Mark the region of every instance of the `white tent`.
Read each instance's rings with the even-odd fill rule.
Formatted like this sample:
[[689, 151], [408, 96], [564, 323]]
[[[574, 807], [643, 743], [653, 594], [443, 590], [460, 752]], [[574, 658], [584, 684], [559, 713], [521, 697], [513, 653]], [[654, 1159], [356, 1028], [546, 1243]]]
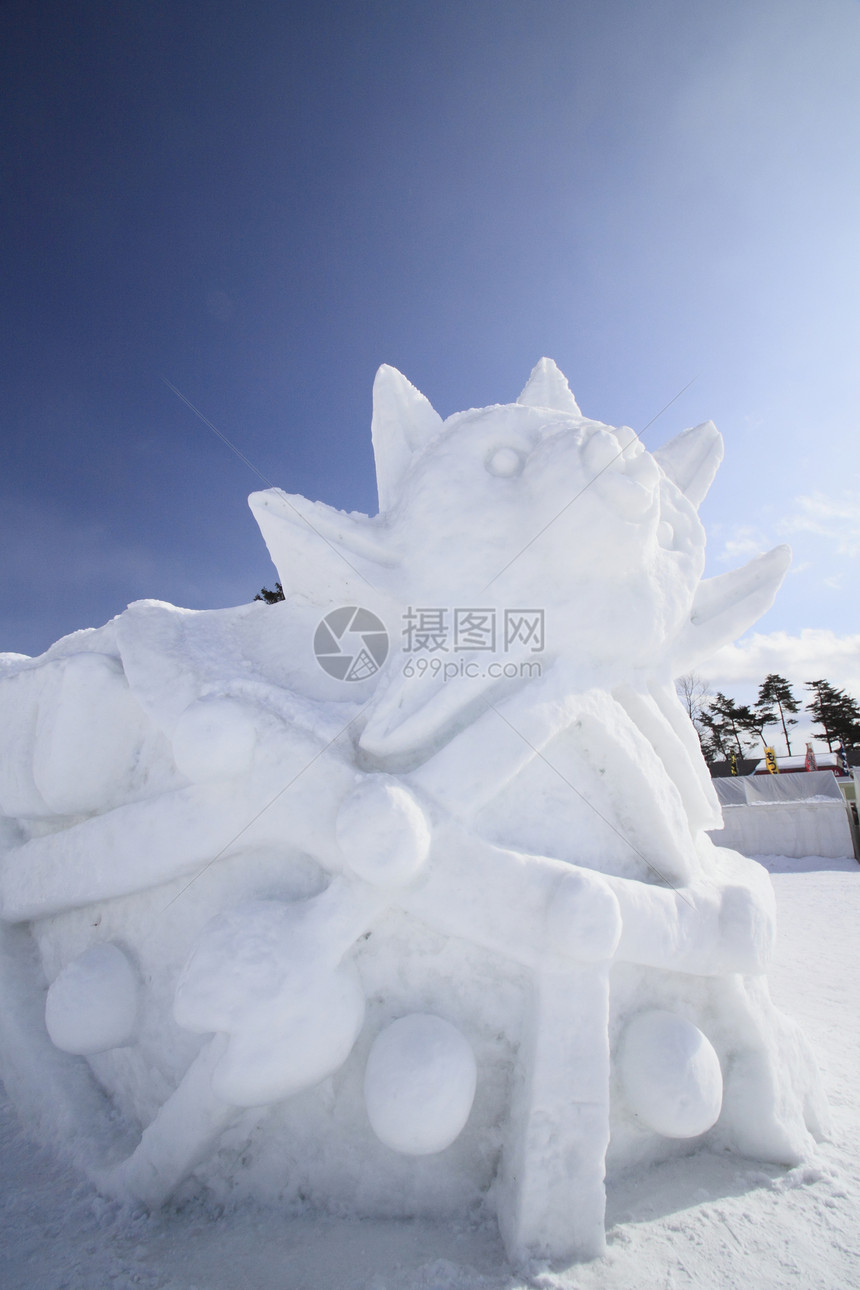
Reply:
[[852, 857], [855, 853], [847, 806], [837, 781], [830, 769], [811, 772], [721, 778], [713, 781], [723, 812], [724, 828], [710, 832], [713, 841], [747, 855], [778, 854], [793, 857], [813, 855], [835, 858]]
[[[807, 754], [803, 753], [776, 757], [780, 773], [799, 772], [804, 772], [806, 768]], [[841, 762], [837, 753], [828, 752], [815, 754], [816, 765], [818, 770], [836, 770]], [[755, 765], [753, 773], [757, 774], [768, 771], [764, 757]]]

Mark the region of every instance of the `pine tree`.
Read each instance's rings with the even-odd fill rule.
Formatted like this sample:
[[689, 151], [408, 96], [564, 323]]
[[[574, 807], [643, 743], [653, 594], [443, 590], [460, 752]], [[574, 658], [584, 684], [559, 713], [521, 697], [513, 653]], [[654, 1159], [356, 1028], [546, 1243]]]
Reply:
[[704, 758], [709, 765], [716, 761], [728, 761], [731, 749], [727, 742], [728, 730], [724, 723], [714, 714], [706, 710], [701, 713], [697, 727], [701, 747]]
[[763, 738], [761, 721], [748, 705], [742, 705], [718, 691], [701, 717], [702, 723], [707, 732], [707, 740], [727, 759], [729, 751], [734, 750], [739, 758], [745, 757], [744, 741], [749, 742], [750, 736]]
[[260, 592], [255, 595], [254, 601], [263, 601], [269, 605], [277, 603], [286, 599], [281, 584], [278, 580], [273, 591], [264, 586]]
[[736, 713], [735, 718], [740, 728], [760, 741], [764, 750], [768, 746], [764, 731], [767, 726], [774, 723], [775, 717], [772, 709], [766, 706], [761, 708], [757, 705], [736, 705]]
[[778, 711], [780, 721], [783, 729], [788, 756], [792, 755], [789, 737], [789, 727], [798, 724], [794, 716], [801, 708], [793, 694], [789, 681], [778, 674], [770, 673], [760, 687], [755, 707], [763, 715], [768, 712], [769, 718], [764, 721], [764, 726], [775, 724], [777, 719], [773, 710], [775, 704]]
[[834, 743], [852, 747], [860, 743], [860, 706], [845, 690], [837, 688], [825, 680], [820, 680], [804, 683], [814, 696], [806, 706], [816, 722], [822, 727], [828, 750], [832, 751]]

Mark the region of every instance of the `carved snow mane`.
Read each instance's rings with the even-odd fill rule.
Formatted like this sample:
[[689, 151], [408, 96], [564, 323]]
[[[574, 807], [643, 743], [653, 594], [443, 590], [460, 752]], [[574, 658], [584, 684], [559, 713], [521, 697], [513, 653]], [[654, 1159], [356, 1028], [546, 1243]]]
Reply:
[[[791, 1164], [806, 1154], [826, 1115], [801, 1034], [771, 1007], [764, 976], [773, 934], [773, 899], [765, 870], [708, 839], [721, 816], [695, 736], [672, 680], [745, 630], [770, 605], [791, 558], [783, 546], [731, 573], [703, 581], [705, 536], [697, 512], [722, 458], [722, 439], [709, 421], [649, 454], [633, 431], [585, 418], [555, 363], [541, 359], [516, 403], [441, 416], [397, 370], [383, 366], [375, 378], [372, 427], [380, 513], [368, 518], [270, 488], [249, 499], [287, 595], [283, 604], [198, 613], [140, 601], [103, 628], [66, 637], [38, 660], [0, 655], [0, 723], [7, 746], [0, 771], [0, 895], [10, 1006], [4, 1009], [6, 1078], [107, 1193], [161, 1205], [183, 1181], [279, 1203], [301, 1195], [359, 1212], [436, 1214], [477, 1202], [494, 1207], [512, 1260], [590, 1258], [604, 1250], [604, 1175], [702, 1146]], [[382, 667], [353, 682], [328, 675], [312, 655], [325, 616], [344, 632], [358, 610], [387, 629], [390, 647]], [[506, 614], [541, 614], [542, 633], [409, 645], [401, 625], [419, 610], [507, 623]], [[116, 1108], [106, 1115], [90, 1071]]]

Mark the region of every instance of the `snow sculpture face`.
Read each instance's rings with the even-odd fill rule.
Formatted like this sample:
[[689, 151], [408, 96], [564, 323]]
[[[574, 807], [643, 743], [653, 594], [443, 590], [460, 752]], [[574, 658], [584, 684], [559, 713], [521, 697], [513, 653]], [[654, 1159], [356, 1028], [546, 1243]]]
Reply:
[[[705, 537], [696, 512], [721, 458], [721, 439], [709, 422], [649, 454], [632, 431], [584, 419], [556, 365], [542, 359], [516, 403], [441, 417], [397, 371], [381, 368], [374, 389], [373, 438], [380, 498], [379, 516], [348, 515], [273, 489], [250, 498], [286, 594], [284, 603], [199, 614], [141, 601], [104, 627], [61, 640], [42, 660], [0, 655], [0, 929], [21, 997], [0, 1012], [17, 1029], [5, 1052], [16, 1085], [42, 1090], [41, 1120], [91, 1135], [90, 1174], [106, 1192], [161, 1205], [183, 1180], [276, 1203], [300, 1196], [366, 1212], [412, 1214], [493, 1202], [511, 1259], [592, 1257], [603, 1249], [604, 1175], [699, 1145], [779, 1161], [800, 1159], [824, 1117], [813, 1067], [795, 1030], [773, 1010], [762, 982], [774, 926], [766, 872], [708, 839], [721, 820], [709, 777], [671, 679], [745, 629], [769, 605], [788, 563], [784, 547], [732, 574], [702, 582]], [[421, 666], [399, 629], [413, 607], [439, 614], [540, 613], [546, 639], [499, 636], [467, 660], [469, 641], [435, 640], [440, 667]], [[357, 605], [385, 623], [392, 644], [381, 670], [353, 683], [320, 667], [312, 652], [322, 618]], [[88, 1065], [122, 1117], [146, 1125], [136, 1149], [109, 1168], [98, 1154], [116, 1122], [103, 1123], [81, 1077]], [[48, 990], [41, 1007], [22, 928], [30, 929]]]
[[[269, 491], [250, 499], [277, 566], [294, 574], [298, 526], [307, 525], [332, 546], [316, 551], [315, 570], [328, 555], [329, 578], [347, 590], [349, 568], [359, 571], [365, 586], [353, 580], [354, 592], [367, 596], [368, 586], [393, 595], [398, 604], [492, 603], [512, 605], [542, 601], [559, 648], [576, 654], [578, 664], [621, 674], [632, 667], [657, 666], [689, 617], [692, 598], [703, 571], [705, 537], [695, 509], [719, 462], [722, 442], [710, 422], [688, 433], [661, 457], [649, 453], [630, 428], [615, 429], [582, 416], [563, 378], [540, 365], [517, 404], [456, 414], [443, 423], [423, 397], [392, 369], [381, 369], [375, 393], [374, 436], [382, 513], [374, 520], [341, 514]], [[549, 406], [531, 406], [530, 399], [553, 398]], [[691, 496], [674, 481], [679, 475]]]
[[606, 661], [608, 651], [617, 666], [655, 662], [658, 649], [679, 630], [704, 566], [704, 534], [693, 507], [664, 475], [635, 435], [578, 418], [517, 405], [456, 415], [410, 470], [391, 520], [391, 544], [400, 557], [407, 585], [430, 597], [486, 593], [509, 604], [527, 603], [539, 586], [558, 638]]

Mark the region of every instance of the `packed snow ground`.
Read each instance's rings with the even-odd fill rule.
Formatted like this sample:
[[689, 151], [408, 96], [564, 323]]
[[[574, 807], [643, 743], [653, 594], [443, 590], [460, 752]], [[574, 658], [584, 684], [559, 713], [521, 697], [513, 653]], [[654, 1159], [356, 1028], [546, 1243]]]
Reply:
[[652, 1290], [691, 1286], [727, 1290], [795, 1286], [802, 1290], [842, 1290], [860, 1284], [860, 940], [860, 866], [853, 860], [768, 858], [779, 906], [779, 943], [770, 981], [775, 1002], [802, 1024], [817, 1053], [833, 1113], [833, 1136], [813, 1161], [792, 1171], [704, 1153], [637, 1173], [609, 1195], [607, 1257], [560, 1272], [535, 1269], [530, 1280], [509, 1271], [494, 1222], [476, 1223], [465, 1213], [459, 1223], [357, 1221], [318, 1216], [288, 1217], [249, 1208], [218, 1214], [199, 1201], [178, 1204], [158, 1214], [125, 1211], [99, 1198], [44, 1150], [35, 1149], [25, 1138], [5, 1101], [0, 1112], [0, 1281], [6, 1290], [99, 1290], [103, 1287], [145, 1287], [151, 1290], [514, 1290], [529, 1286], [541, 1290]]

